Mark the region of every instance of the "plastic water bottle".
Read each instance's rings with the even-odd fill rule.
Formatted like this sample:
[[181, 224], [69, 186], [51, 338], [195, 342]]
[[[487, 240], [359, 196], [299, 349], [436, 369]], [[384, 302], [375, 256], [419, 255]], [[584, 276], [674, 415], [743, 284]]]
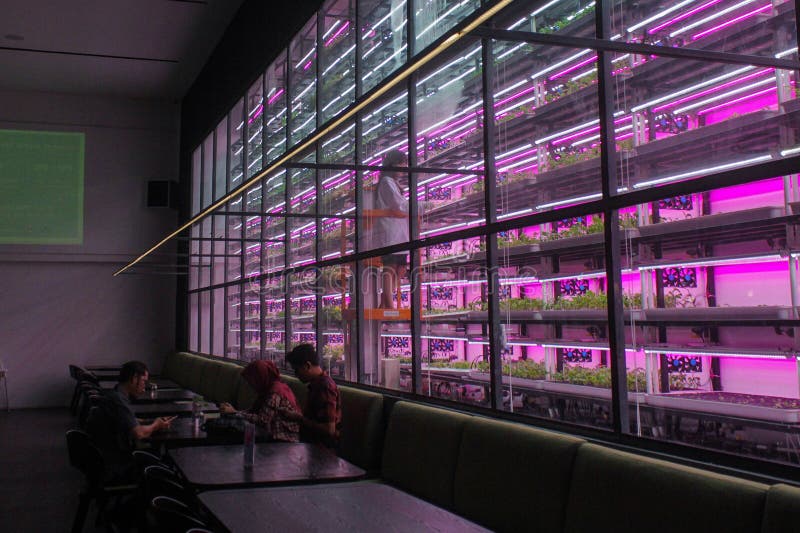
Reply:
[[195, 396], [192, 405], [192, 412], [193, 424], [196, 430], [198, 430], [201, 424], [201, 421], [203, 417], [202, 404], [202, 397], [198, 396]]
[[245, 421], [244, 426], [244, 440], [243, 453], [244, 467], [247, 469], [252, 468], [254, 463], [255, 441], [255, 428], [254, 424], [248, 421]]

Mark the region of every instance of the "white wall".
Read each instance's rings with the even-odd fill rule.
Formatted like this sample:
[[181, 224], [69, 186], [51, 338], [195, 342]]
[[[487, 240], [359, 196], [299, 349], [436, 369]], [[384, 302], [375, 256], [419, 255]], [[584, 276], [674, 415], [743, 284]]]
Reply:
[[[174, 210], [146, 208], [146, 181], [154, 179], [177, 180], [179, 104], [106, 97], [0, 91], [0, 128], [9, 129], [85, 132], [84, 239], [82, 246], [0, 245], [0, 360], [8, 370], [8, 385], [11, 408], [67, 405], [73, 386], [68, 373], [68, 364], [118, 363], [136, 357], [159, 371], [164, 354], [174, 349], [175, 313], [175, 277], [170, 275], [123, 275], [112, 278], [112, 273], [176, 227], [177, 216]], [[164, 263], [174, 263], [174, 255], [157, 258]], [[5, 407], [1, 387], [0, 407]]]

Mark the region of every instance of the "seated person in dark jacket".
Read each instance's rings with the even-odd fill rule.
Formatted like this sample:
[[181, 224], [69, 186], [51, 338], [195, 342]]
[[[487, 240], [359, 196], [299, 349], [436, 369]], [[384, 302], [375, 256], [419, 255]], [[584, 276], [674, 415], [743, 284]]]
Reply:
[[87, 420], [87, 430], [104, 457], [107, 468], [112, 477], [120, 479], [133, 479], [136, 474], [131, 453], [136, 447], [139, 440], [149, 437], [152, 433], [169, 427], [174, 417], [157, 419], [146, 424], [136, 418], [131, 406], [131, 401], [144, 392], [149, 376], [146, 364], [136, 361], [129, 361], [121, 367], [118, 384], [111, 390], [105, 392], [100, 402], [92, 409]]
[[284, 413], [287, 418], [300, 422], [301, 439], [305, 441], [317, 442], [334, 449], [338, 444], [342, 413], [339, 391], [335, 383], [319, 365], [318, 355], [314, 347], [309, 344], [299, 344], [286, 357], [286, 361], [291, 365], [297, 378], [304, 383], [308, 384], [308, 392], [306, 404], [301, 415], [297, 413]]
[[257, 360], [248, 364], [241, 373], [242, 377], [257, 393], [257, 397], [253, 405], [249, 410], [237, 412], [230, 403], [222, 403], [219, 410], [224, 414], [233, 414], [255, 424], [267, 432], [271, 440], [289, 442], [298, 442], [300, 429], [297, 420], [290, 420], [284, 416], [285, 411], [299, 416], [300, 410], [294, 394], [289, 386], [281, 380], [279, 370], [273, 361]]
[[119, 383], [107, 395], [108, 400], [106, 410], [114, 425], [118, 448], [122, 451], [132, 451], [137, 441], [147, 438], [154, 432], [170, 427], [171, 422], [175, 417], [166, 418], [162, 417], [146, 424], [137, 419], [131, 407], [131, 401], [144, 393], [149, 376], [148, 369], [144, 363], [137, 361], [130, 361], [122, 365], [119, 376]]

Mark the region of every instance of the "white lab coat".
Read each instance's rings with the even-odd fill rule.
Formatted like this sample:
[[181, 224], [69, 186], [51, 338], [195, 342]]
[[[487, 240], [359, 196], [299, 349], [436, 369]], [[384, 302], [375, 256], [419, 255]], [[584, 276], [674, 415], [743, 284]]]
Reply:
[[380, 210], [393, 210], [405, 213], [406, 217], [378, 217], [374, 224], [373, 244], [376, 248], [409, 241], [408, 212], [408, 201], [404, 196], [396, 180], [383, 174], [379, 180], [376, 190], [374, 208]]

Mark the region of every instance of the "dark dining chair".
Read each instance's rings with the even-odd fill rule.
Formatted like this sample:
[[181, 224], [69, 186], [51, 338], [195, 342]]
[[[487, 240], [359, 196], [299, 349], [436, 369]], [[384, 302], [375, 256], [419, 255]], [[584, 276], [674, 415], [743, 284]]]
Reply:
[[150, 503], [148, 510], [148, 530], [158, 533], [171, 533], [185, 531], [194, 528], [207, 528], [207, 526], [200, 517], [193, 512], [190, 507], [183, 503], [167, 496], [156, 496]]
[[104, 517], [105, 508], [111, 500], [124, 496], [133, 495], [138, 486], [131, 484], [115, 484], [107, 479], [108, 474], [102, 454], [92, 442], [89, 434], [80, 430], [68, 430], [66, 436], [70, 464], [81, 472], [84, 476], [85, 484], [80, 493], [78, 508], [72, 526], [72, 533], [78, 533], [82, 530], [92, 500], [96, 501], [98, 508], [97, 522], [100, 523]]

